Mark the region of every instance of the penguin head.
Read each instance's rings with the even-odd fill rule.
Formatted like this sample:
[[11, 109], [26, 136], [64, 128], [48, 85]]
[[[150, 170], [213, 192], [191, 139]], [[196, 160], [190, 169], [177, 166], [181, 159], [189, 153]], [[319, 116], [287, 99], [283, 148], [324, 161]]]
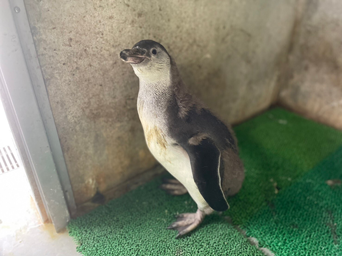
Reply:
[[127, 63], [131, 64], [135, 73], [139, 78], [148, 82], [154, 82], [162, 80], [169, 78], [170, 74], [171, 64], [171, 58], [166, 49], [160, 44], [154, 41], [150, 40], [142, 40], [134, 45], [132, 49], [126, 49], [120, 52], [120, 56], [121, 60]]

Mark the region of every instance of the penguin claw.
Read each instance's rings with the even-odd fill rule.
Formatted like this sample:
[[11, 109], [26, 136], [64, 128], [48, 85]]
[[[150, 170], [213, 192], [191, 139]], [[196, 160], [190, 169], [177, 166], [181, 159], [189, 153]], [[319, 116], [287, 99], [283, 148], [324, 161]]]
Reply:
[[169, 194], [172, 195], [182, 195], [187, 193], [187, 191], [186, 189], [178, 180], [174, 179], [163, 179], [163, 184], [159, 187], [164, 190]]
[[199, 210], [198, 209], [196, 213], [187, 213], [178, 215], [178, 216], [177, 220], [168, 227], [168, 229], [175, 230], [179, 231], [178, 232], [176, 239], [188, 233], [196, 228], [202, 221], [204, 219], [205, 213]]

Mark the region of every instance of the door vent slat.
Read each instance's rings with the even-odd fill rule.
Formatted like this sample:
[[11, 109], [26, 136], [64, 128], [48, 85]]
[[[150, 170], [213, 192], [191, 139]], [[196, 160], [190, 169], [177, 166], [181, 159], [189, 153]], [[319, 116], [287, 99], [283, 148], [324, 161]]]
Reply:
[[16, 158], [10, 146], [1, 146], [0, 149], [0, 174], [14, 170], [18, 168], [19, 168], [19, 163]]

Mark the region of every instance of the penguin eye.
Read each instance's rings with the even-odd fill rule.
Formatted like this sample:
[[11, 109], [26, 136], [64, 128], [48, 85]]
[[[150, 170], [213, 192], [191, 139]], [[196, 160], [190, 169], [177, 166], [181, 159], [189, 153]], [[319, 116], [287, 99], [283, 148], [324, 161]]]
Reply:
[[152, 52], [153, 55], [156, 55], [157, 54], [157, 50], [155, 49], [153, 49]]

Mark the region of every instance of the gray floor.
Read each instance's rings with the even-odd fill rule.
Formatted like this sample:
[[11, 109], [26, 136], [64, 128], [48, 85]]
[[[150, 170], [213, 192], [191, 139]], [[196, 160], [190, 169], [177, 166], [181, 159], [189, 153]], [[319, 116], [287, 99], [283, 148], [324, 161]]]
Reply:
[[47, 256], [72, 256], [81, 255], [76, 252], [76, 244], [68, 234], [67, 231], [57, 234], [52, 224], [42, 224], [35, 209], [35, 205], [31, 197], [28, 183], [23, 169], [21, 168], [0, 175], [0, 256], [38, 256], [42, 255]]

